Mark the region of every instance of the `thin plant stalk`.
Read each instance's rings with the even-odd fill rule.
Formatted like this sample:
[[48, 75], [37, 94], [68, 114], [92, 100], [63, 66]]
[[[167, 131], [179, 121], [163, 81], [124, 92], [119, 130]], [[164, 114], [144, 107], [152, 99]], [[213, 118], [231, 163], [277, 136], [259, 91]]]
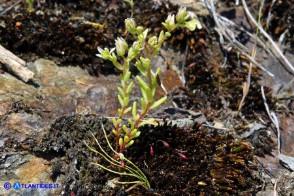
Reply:
[[[127, 165], [124, 167], [121, 166], [120, 162], [110, 156], [102, 147], [99, 142], [96, 138], [93, 133], [91, 133], [94, 138], [96, 143], [101, 151], [101, 152], [98, 151], [89, 146], [86, 142], [84, 142], [87, 147], [92, 151], [98, 154], [105, 160], [116, 167], [120, 168], [125, 170], [129, 172], [121, 172], [110, 169], [98, 163], [92, 162], [91, 164], [95, 165], [107, 171], [118, 175], [125, 176], [130, 176], [139, 179], [139, 181], [121, 182], [118, 183], [123, 184], [133, 184], [137, 183], [147, 187], [148, 188], [150, 188], [150, 184], [147, 178], [141, 170], [132, 162], [126, 158], [124, 157], [119, 157], [121, 158], [128, 163], [129, 163], [129, 166]], [[112, 147], [107, 137], [104, 127], [102, 123], [102, 129], [108, 146], [111, 150], [111, 151], [115, 153], [119, 156], [120, 154], [115, 151]]]
[[[243, 95], [240, 103], [238, 109], [238, 114], [240, 114], [240, 112], [244, 104], [246, 98], [249, 92], [251, 81], [252, 70], [253, 64], [254, 63], [250, 62], [249, 66], [248, 77], [247, 75], [247, 80], [243, 85]], [[257, 42], [257, 38], [259, 34], [259, 28], [256, 28], [256, 37], [254, 45], [252, 52], [252, 58], [255, 59], [256, 55]], [[261, 4], [259, 9], [258, 16], [258, 25], [260, 25], [262, 14], [262, 9], [264, 4], [264, 0], [263, 0], [259, 3]]]
[[251, 14], [245, 1], [246, 0], [242, 0], [242, 3], [245, 11], [247, 15], [254, 24], [260, 31], [269, 41], [278, 54], [279, 59], [281, 58], [283, 63], [288, 67], [290, 71], [294, 74], [294, 67], [290, 62], [285, 56], [281, 50], [273, 40], [268, 34], [254, 18]]

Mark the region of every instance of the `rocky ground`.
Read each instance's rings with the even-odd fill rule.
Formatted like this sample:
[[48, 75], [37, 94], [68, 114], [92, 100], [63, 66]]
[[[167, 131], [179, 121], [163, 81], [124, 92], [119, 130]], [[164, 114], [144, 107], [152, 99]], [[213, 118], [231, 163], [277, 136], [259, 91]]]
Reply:
[[[258, 46], [256, 59], [276, 76], [272, 78], [255, 66], [252, 71], [250, 89], [240, 113], [238, 111], [243, 95], [243, 85], [247, 78], [250, 61], [228, 42], [226, 46], [220, 42], [214, 21], [208, 10], [199, 3], [187, 0], [173, 2], [161, 1], [135, 1], [134, 17], [137, 22], [152, 29], [152, 33], [158, 33], [162, 28], [161, 23], [169, 13], [176, 13], [179, 4], [187, 7], [201, 22], [202, 28], [195, 31], [177, 30], [156, 58], [152, 60], [154, 66], [160, 66], [162, 70], [161, 80], [168, 90], [168, 101], [157, 111], [149, 115], [158, 119], [161, 125], [156, 127], [148, 126], [142, 127], [142, 134], [134, 146], [124, 154], [141, 169], [150, 181], [151, 189], [146, 189], [141, 186], [120, 186], [116, 181], [130, 181], [135, 179], [115, 175], [88, 163], [96, 162], [109, 166], [100, 156], [92, 152], [85, 146], [85, 142], [98, 149], [91, 134], [95, 135], [109, 154], [112, 154], [103, 138], [102, 124], [109, 133], [111, 129], [110, 117], [116, 116], [116, 111], [118, 106], [116, 89], [119, 84], [118, 72], [111, 64], [96, 57], [97, 46], [113, 48], [114, 39], [120, 36], [125, 37], [123, 20], [130, 16], [130, 6], [126, 3], [118, 2], [117, 6], [110, 7], [109, 1], [100, 0], [88, 1], [35, 1], [32, 12], [28, 11], [27, 3], [22, 2], [0, 0], [0, 44], [27, 62], [27, 67], [36, 74], [34, 79], [25, 84], [3, 65], [0, 70], [0, 195], [182, 195], [247, 195], [251, 194], [264, 195], [292, 195], [294, 190], [293, 162], [294, 148], [293, 144], [294, 130], [293, 73], [283, 67], [278, 58]], [[263, 22], [270, 9], [274, 17], [267, 30], [276, 41], [287, 30], [283, 44], [284, 53], [293, 63], [293, 14], [287, 10], [281, 15], [280, 11], [292, 5], [287, 1], [270, 6], [270, 1], [265, 1]], [[245, 27], [251, 32], [255, 32], [246, 19], [242, 6], [236, 6], [229, 1], [220, 1], [215, 5], [218, 13]], [[36, 183], [54, 183], [60, 186], [56, 189], [38, 189], [4, 190], [5, 182]], [[278, 118], [280, 134], [267, 113], [261, 91], [261, 85], [265, 85], [265, 94], [269, 108]], [[254, 45], [252, 40], [240, 33], [237, 38], [251, 51]], [[252, 13], [257, 13], [259, 6], [252, 1], [249, 5]], [[139, 73], [134, 66], [131, 73], [135, 75]], [[136, 88], [133, 93], [134, 99], [139, 96]], [[278, 150], [278, 141], [281, 141], [281, 151]], [[17, 4], [7, 11], [13, 3]], [[159, 90], [157, 94], [160, 95], [164, 92]], [[286, 22], [280, 24], [279, 19]]]

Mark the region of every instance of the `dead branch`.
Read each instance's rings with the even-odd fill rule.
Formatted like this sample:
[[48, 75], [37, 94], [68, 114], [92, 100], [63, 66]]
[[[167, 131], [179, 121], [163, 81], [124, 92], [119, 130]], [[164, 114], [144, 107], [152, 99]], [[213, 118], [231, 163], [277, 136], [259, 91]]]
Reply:
[[34, 73], [31, 71], [26, 67], [26, 62], [13, 54], [2, 46], [0, 44], [0, 62], [4, 64], [7, 68], [7, 69], [11, 71], [21, 79], [22, 81], [27, 82], [30, 80], [34, 77]]
[[247, 48], [237, 40], [236, 41], [235, 36], [233, 32], [232, 32], [225, 21], [220, 20], [219, 15], [216, 13], [213, 0], [202, 0], [202, 1], [206, 7], [210, 12], [216, 24], [215, 31], [219, 34], [220, 38], [220, 43], [223, 44], [225, 43], [224, 38], [225, 38], [235, 47], [239, 50], [241, 54], [247, 57], [251, 62], [262, 70], [270, 76], [273, 77], [275, 76], [265, 68], [249, 55], [248, 52]]
[[283, 64], [287, 67], [288, 67], [290, 71], [294, 74], [294, 68], [292, 64], [290, 62], [285, 56], [278, 46], [269, 35], [257, 22], [251, 14], [247, 5], [245, 1], [246, 0], [242, 0], [243, 7], [245, 11], [245, 12], [249, 18], [253, 23], [265, 37], [266, 37], [278, 54], [277, 53], [277, 57], [280, 61], [281, 58]]

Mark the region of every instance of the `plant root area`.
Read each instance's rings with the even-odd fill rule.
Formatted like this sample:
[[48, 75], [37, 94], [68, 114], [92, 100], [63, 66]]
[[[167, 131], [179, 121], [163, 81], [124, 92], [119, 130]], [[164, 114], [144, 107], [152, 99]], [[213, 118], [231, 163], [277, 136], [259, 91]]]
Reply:
[[[63, 191], [66, 195], [74, 194], [77, 195], [96, 195], [100, 194], [121, 195], [209, 195], [222, 195], [239, 194], [244, 195], [256, 193], [260, 190], [262, 182], [256, 173], [257, 167], [253, 157], [253, 149], [251, 145], [248, 141], [241, 141], [237, 140], [228, 133], [220, 133], [216, 130], [209, 130], [198, 124], [188, 130], [172, 126], [167, 123], [161, 126], [154, 127], [146, 126], [142, 128], [142, 134], [133, 146], [127, 150], [125, 155], [144, 172], [151, 184], [151, 189], [147, 189], [140, 186], [123, 185], [114, 185], [119, 176], [119, 181], [134, 181], [138, 180], [131, 177], [122, 177], [98, 168], [97, 166], [89, 164], [89, 162], [96, 162], [114, 170], [119, 171], [119, 169], [104, 161], [101, 156], [88, 150], [84, 143], [84, 141], [97, 150], [99, 149], [90, 133], [93, 133], [107, 153], [113, 154], [108, 147], [104, 138], [101, 125], [104, 124], [106, 131], [111, 131], [111, 125], [108, 120], [94, 115], [82, 116], [77, 115], [60, 118], [56, 121], [48, 133], [42, 138], [40, 143], [31, 142], [32, 150], [37, 156], [49, 159], [54, 163], [52, 174], [52, 178], [55, 179], [64, 174]], [[113, 181], [113, 186], [108, 185]], [[114, 139], [110, 137], [110, 142]]]
[[[161, 114], [164, 122], [158, 127], [147, 126], [140, 128], [141, 135], [125, 153], [123, 154], [141, 169], [150, 182], [151, 188], [147, 189], [139, 184], [122, 185], [115, 182], [137, 181], [137, 179], [116, 175], [90, 163], [98, 163], [116, 171], [123, 172], [86, 147], [85, 142], [95, 149], [99, 150], [92, 133], [109, 155], [113, 155], [106, 143], [102, 129], [102, 123], [107, 133], [111, 133], [112, 125], [109, 120], [98, 115], [74, 115], [68, 114], [56, 120], [47, 130], [25, 141], [6, 140], [4, 150], [18, 152], [25, 151], [47, 160], [52, 168], [50, 174], [53, 182], [61, 180], [60, 195], [250, 195], [256, 194], [266, 186], [262, 177], [261, 164], [256, 160], [257, 156], [263, 157], [271, 154], [274, 147], [272, 138], [265, 129], [240, 137], [250, 129], [247, 125], [261, 119], [266, 127], [271, 127], [261, 96], [260, 83], [261, 72], [253, 66], [251, 78], [250, 90], [242, 107], [241, 113], [237, 113], [243, 96], [244, 83], [247, 79], [249, 68], [249, 60], [234, 49], [226, 51], [221, 49], [218, 35], [214, 30], [213, 19], [208, 15], [198, 16], [204, 28], [190, 32], [186, 30], [176, 30], [165, 47], [181, 53], [184, 57], [177, 66], [186, 80], [184, 87], [175, 87], [170, 89], [169, 98], [180, 108], [186, 111], [202, 112], [206, 119], [206, 123], [193, 122], [190, 126], [183, 128], [171, 125], [170, 120], [176, 117], [172, 114]], [[52, 0], [48, 1], [34, 1], [33, 11], [29, 14], [26, 3], [22, 2], [6, 13], [0, 15], [0, 45], [27, 61], [33, 61], [39, 58], [53, 59], [59, 66], [80, 66], [94, 76], [115, 74], [119, 73], [112, 64], [96, 57], [97, 47], [114, 47], [115, 40], [118, 36], [133, 41], [125, 32], [124, 19], [130, 17], [131, 7], [126, 3], [117, 0], [117, 5], [109, 5], [110, 1], [102, 0], [85, 1], [63, 0]], [[152, 29], [151, 34], [160, 32], [163, 21], [169, 13], [176, 13], [178, 7], [166, 1], [149, 0], [143, 1], [135, 1], [133, 16], [138, 24]], [[266, 88], [266, 97], [270, 108], [274, 107], [275, 101], [270, 94], [270, 89]], [[165, 62], [168, 71], [172, 69], [168, 57]], [[12, 3], [4, 0], [2, 6], [9, 7]], [[113, 136], [109, 134], [110, 143], [115, 144]], [[134, 76], [138, 71], [133, 67], [132, 72]], [[1, 73], [8, 71], [1, 66]]]

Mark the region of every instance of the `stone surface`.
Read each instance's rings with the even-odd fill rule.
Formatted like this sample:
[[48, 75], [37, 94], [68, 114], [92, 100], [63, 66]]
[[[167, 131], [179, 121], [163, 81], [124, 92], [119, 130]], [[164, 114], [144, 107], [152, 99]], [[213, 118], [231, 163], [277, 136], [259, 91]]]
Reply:
[[[114, 75], [95, 77], [90, 76], [87, 72], [79, 67], [74, 67], [70, 66], [64, 67], [58, 66], [52, 61], [44, 59], [40, 59], [32, 63], [28, 63], [28, 68], [36, 73], [34, 82], [27, 84], [22, 82], [10, 74], [6, 73], [0, 75], [0, 151], [2, 156], [0, 162], [1, 179], [0, 184], [2, 185], [6, 182], [15, 183], [13, 182], [28, 183], [57, 183], [62, 181], [58, 178], [56, 182], [52, 182], [49, 174], [53, 172], [51, 166], [46, 158], [38, 157], [29, 152], [30, 142], [35, 141], [47, 134], [50, 127], [58, 118], [75, 114], [99, 114], [111, 117], [117, 115], [117, 109], [119, 106], [117, 99], [117, 86], [120, 84], [119, 77]], [[35, 189], [26, 193], [30, 195], [45, 195], [49, 194], [48, 190], [54, 191], [52, 193], [57, 194], [58, 190], [50, 189]], [[132, 93], [133, 99], [138, 99], [140, 91], [135, 88]], [[2, 187], [1, 185], [0, 193], [9, 193]], [[15, 152], [19, 146], [22, 152]], [[10, 196], [18, 193], [10, 191]], [[169, 93], [172, 89], [172, 86], [170, 86]]]
[[117, 103], [115, 91], [119, 79], [115, 76], [101, 77], [92, 77], [84, 70], [78, 67], [58, 67], [54, 62], [44, 59], [40, 59], [33, 63], [29, 64], [29, 68], [35, 71], [36, 75], [34, 84], [26, 84], [7, 73], [0, 75], [0, 103], [1, 123], [0, 132], [1, 136], [0, 141], [0, 148], [6, 140], [12, 138], [20, 142], [47, 129], [56, 119], [62, 116], [74, 114], [88, 114], [92, 113], [113, 116], [116, 114]]
[[[1, 185], [0, 194], [5, 193], [11, 195], [17, 195], [18, 191], [5, 191], [3, 186], [6, 181], [12, 184], [15, 182], [26, 183], [57, 183], [62, 179], [57, 179], [57, 182], [52, 182], [50, 175], [52, 170], [51, 166], [45, 158], [37, 157], [28, 151], [14, 152], [19, 146], [23, 149], [28, 149], [28, 140], [33, 138], [33, 141], [46, 133], [53, 122], [60, 117], [75, 114], [89, 114], [93, 113], [114, 116], [116, 112], [117, 104], [115, 90], [118, 82], [118, 77], [114, 76], [100, 77], [92, 77], [84, 70], [78, 67], [59, 67], [54, 62], [44, 59], [40, 59], [33, 63], [29, 63], [29, 68], [34, 71], [36, 75], [34, 83], [28, 84], [24, 83], [7, 73], [0, 75], [0, 150], [1, 154], [0, 163], [0, 183]], [[50, 193], [57, 193], [59, 189], [26, 189], [22, 194], [35, 195], [47, 195]]]
[[286, 155], [294, 157], [294, 147], [293, 143], [294, 139], [294, 115], [290, 115], [292, 116], [282, 118], [280, 119], [281, 133], [281, 144], [282, 142], [281, 149], [281, 153]]

